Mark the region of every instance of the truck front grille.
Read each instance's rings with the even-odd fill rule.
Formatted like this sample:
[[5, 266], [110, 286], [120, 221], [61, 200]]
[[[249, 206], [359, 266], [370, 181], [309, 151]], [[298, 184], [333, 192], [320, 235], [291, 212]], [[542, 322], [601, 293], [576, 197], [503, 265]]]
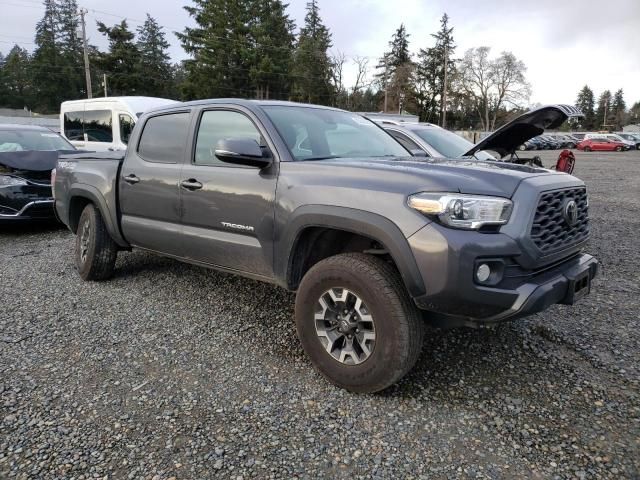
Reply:
[[[585, 187], [545, 192], [540, 196], [531, 230], [531, 238], [540, 251], [546, 254], [558, 251], [586, 240], [589, 236], [588, 200]], [[567, 206], [571, 201], [575, 202], [577, 208], [575, 223], [571, 222], [571, 215], [567, 213]]]

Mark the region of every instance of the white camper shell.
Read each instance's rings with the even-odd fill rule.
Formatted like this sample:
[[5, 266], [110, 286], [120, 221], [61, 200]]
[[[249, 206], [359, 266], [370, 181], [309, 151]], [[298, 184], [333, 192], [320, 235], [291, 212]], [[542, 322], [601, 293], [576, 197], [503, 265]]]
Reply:
[[108, 97], [68, 101], [61, 103], [60, 120], [60, 131], [76, 148], [95, 151], [122, 150], [126, 149], [129, 136], [138, 118], [146, 111], [176, 103], [176, 101], [162, 98], [137, 96], [124, 96], [122, 97]]

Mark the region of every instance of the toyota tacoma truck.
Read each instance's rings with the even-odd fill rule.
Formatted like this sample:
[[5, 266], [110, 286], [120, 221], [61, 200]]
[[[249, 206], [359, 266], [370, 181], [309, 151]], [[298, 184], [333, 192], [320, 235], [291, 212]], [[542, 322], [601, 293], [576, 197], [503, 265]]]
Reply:
[[[53, 180], [56, 213], [76, 236], [75, 262], [81, 278], [90, 282], [111, 278], [119, 251], [137, 249], [271, 283], [296, 292], [295, 321], [299, 341], [316, 369], [333, 384], [357, 392], [375, 392], [394, 384], [413, 367], [421, 350], [427, 320], [442, 326], [486, 326], [542, 311], [553, 304], [572, 304], [590, 292], [598, 261], [582, 251], [589, 237], [588, 197], [584, 183], [571, 175], [544, 169], [470, 157], [449, 160], [414, 156], [381, 127], [357, 114], [325, 107], [284, 102], [237, 100], [200, 101], [178, 104], [146, 113], [135, 126], [126, 153], [69, 155], [59, 158]], [[533, 136], [567, 118], [561, 107], [544, 107], [529, 116], [525, 126]], [[520, 137], [511, 143], [514, 149], [523, 142]]]

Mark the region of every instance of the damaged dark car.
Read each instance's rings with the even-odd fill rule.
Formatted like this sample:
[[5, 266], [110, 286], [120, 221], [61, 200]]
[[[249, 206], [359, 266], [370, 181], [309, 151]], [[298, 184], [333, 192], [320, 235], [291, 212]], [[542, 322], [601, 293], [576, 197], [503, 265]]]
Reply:
[[0, 125], [0, 224], [19, 221], [55, 221], [54, 204], [51, 183], [51, 172], [55, 167], [60, 153], [76, 153], [76, 148], [58, 134], [44, 127], [21, 125]]

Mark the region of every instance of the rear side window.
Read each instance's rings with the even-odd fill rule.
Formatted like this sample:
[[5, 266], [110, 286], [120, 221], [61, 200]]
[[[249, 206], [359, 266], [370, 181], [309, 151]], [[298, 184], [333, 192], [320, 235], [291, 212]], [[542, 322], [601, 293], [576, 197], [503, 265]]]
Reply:
[[187, 139], [189, 123], [189, 112], [182, 112], [152, 117], [147, 120], [138, 145], [138, 154], [145, 160], [150, 162], [169, 163], [181, 163]]
[[67, 139], [77, 141], [84, 141], [83, 119], [84, 113], [83, 111], [78, 111], [74, 112], [66, 112], [64, 115], [64, 134]]
[[84, 133], [86, 136], [87, 141], [109, 143], [113, 142], [113, 131], [112, 112], [109, 110], [86, 110], [84, 113]]

